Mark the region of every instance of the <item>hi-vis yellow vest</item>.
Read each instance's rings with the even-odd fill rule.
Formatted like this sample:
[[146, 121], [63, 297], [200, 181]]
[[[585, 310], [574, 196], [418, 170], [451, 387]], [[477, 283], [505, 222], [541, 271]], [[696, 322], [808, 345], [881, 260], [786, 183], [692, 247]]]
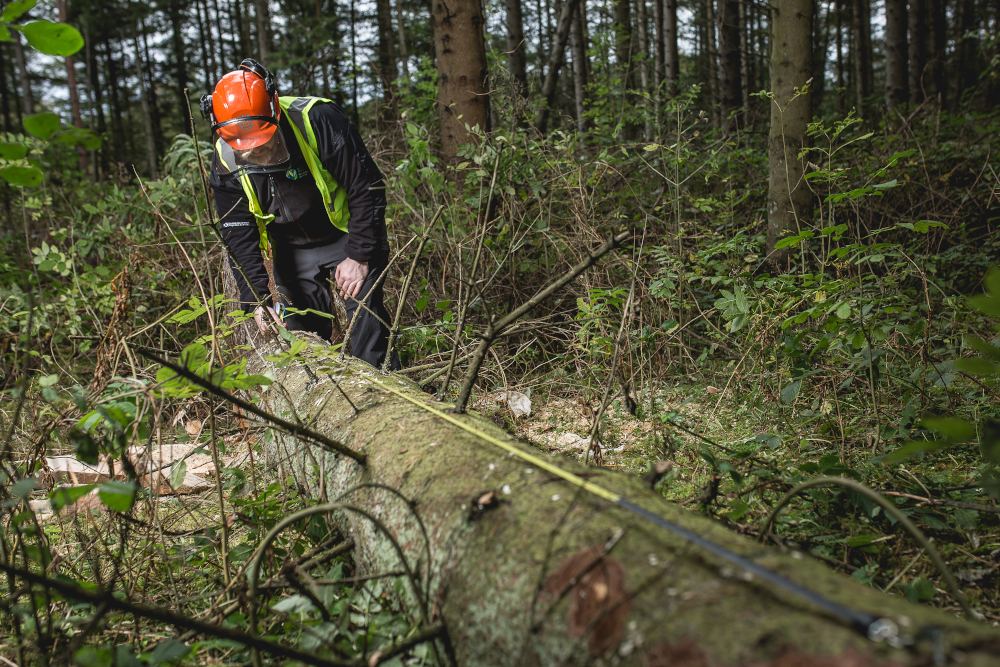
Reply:
[[[310, 109], [317, 103], [331, 102], [328, 99], [315, 97], [279, 97], [279, 104], [282, 111], [287, 114], [297, 143], [305, 159], [309, 171], [319, 189], [331, 223], [342, 231], [347, 232], [347, 223], [350, 215], [347, 204], [347, 193], [322, 165], [318, 152], [318, 146], [309, 115]], [[239, 179], [260, 232], [260, 248], [269, 256], [270, 251], [266, 227], [274, 218], [274, 214], [265, 214], [261, 207], [250, 176], [244, 172]], [[229, 168], [231, 172], [236, 170], [235, 157], [229, 145], [220, 138], [217, 142], [215, 148], [220, 158], [219, 162]]]

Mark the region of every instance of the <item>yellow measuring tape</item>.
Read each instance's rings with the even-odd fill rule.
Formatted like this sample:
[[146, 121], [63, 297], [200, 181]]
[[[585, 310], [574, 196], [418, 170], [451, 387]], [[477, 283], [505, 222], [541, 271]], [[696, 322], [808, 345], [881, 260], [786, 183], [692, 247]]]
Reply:
[[536, 466], [612, 503], [616, 503], [622, 500], [620, 496], [567, 471], [539, 457], [526, 452], [457, 419], [453, 416], [417, 400], [410, 396], [387, 385], [374, 377], [365, 376], [388, 391], [468, 432], [489, 442]]

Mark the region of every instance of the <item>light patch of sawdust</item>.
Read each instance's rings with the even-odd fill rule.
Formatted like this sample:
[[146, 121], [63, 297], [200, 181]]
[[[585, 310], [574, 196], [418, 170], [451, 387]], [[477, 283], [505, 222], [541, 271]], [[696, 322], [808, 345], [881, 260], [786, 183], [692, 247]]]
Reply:
[[[502, 414], [513, 429], [515, 435], [524, 438], [541, 449], [582, 459], [585, 455], [597, 405], [589, 405], [580, 399], [573, 400], [553, 395], [543, 401], [533, 397], [531, 415], [516, 420], [505, 403], [489, 394], [478, 398], [476, 409], [487, 414]], [[615, 399], [605, 412], [599, 437], [606, 466], [645, 471], [645, 463], [638, 463], [636, 456], [645, 462], [653, 438], [654, 426], [652, 421], [636, 419]]]

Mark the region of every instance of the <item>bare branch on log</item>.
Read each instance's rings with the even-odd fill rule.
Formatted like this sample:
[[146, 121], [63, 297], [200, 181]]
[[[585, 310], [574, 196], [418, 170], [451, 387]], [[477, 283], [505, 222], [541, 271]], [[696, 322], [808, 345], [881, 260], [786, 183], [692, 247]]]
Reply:
[[246, 411], [280, 427], [291, 435], [307, 437], [325, 446], [333, 451], [349, 457], [363, 465], [366, 458], [365, 454], [355, 451], [336, 441], [322, 434], [301, 425], [292, 423], [271, 414], [241, 399], [184, 368], [141, 349], [136, 350], [143, 356], [152, 361], [168, 368], [187, 380], [198, 386]]

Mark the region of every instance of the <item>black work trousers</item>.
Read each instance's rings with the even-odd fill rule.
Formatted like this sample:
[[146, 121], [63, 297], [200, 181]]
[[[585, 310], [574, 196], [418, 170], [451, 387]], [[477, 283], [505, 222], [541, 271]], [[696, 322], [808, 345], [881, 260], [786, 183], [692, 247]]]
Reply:
[[[303, 311], [309, 309], [332, 315], [330, 287], [338, 265], [348, 257], [346, 253], [348, 234], [331, 243], [314, 247], [297, 247], [276, 243], [273, 247], [273, 267], [275, 283], [290, 307]], [[367, 309], [362, 308], [352, 331], [350, 339], [352, 355], [380, 368], [386, 355], [391, 317], [384, 306], [382, 284], [375, 285], [386, 266], [388, 253], [369, 262], [369, 272], [356, 298], [345, 299], [348, 327], [363, 298]], [[332, 318], [313, 313], [302, 312], [287, 316], [285, 325], [289, 331], [301, 330], [314, 332], [328, 341], [332, 333]], [[397, 371], [400, 367], [398, 355], [394, 354], [391, 369]]]

